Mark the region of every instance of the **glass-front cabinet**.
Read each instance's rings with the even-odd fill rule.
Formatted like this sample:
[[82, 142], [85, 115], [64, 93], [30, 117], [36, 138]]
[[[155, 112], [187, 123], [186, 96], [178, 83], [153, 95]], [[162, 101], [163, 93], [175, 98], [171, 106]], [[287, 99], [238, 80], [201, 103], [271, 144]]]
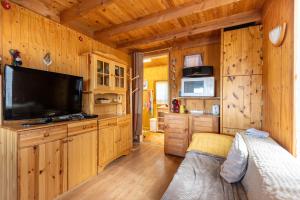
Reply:
[[125, 65], [116, 61], [105, 58], [97, 55], [93, 55], [92, 57], [93, 61], [92, 63], [93, 63], [91, 75], [92, 88], [90, 89], [101, 93], [116, 92], [126, 92], [126, 71], [127, 69]]
[[115, 75], [114, 73], [115, 80], [115, 84], [114, 86], [119, 89], [125, 89], [126, 82], [125, 79], [125, 73], [126, 67], [119, 64], [115, 64], [114, 68], [115, 72], [114, 71]]

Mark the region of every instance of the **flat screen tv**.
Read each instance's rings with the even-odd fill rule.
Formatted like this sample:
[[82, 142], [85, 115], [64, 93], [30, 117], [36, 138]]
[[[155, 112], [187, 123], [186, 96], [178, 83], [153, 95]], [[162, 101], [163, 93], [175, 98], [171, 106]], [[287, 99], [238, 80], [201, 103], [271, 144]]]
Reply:
[[5, 65], [4, 69], [3, 90], [3, 112], [5, 120], [18, 120], [25, 119], [44, 118], [65, 115], [79, 113], [82, 111], [82, 101], [83, 79], [84, 78], [75, 76], [39, 70], [21, 67]]

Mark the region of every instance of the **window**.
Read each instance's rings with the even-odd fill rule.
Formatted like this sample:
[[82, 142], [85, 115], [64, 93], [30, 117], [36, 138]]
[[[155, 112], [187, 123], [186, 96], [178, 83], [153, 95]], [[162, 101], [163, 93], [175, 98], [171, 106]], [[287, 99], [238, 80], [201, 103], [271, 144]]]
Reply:
[[169, 100], [169, 94], [168, 81], [157, 81], [156, 84], [156, 104], [168, 104]]

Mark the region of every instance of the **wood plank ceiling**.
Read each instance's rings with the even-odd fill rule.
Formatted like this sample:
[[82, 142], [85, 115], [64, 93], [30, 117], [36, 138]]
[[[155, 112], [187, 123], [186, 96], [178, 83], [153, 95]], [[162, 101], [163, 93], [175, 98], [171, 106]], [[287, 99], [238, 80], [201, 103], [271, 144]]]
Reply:
[[219, 29], [251, 22], [257, 22], [261, 21], [261, 14], [260, 10], [265, 0], [11, 0], [14, 2], [33, 11], [66, 25], [80, 32], [90, 36], [104, 43], [117, 48], [128, 50], [139, 50], [146, 51], [151, 49], [164, 48], [172, 46], [192, 45], [196, 43], [212, 43], [217, 41], [219, 36]]

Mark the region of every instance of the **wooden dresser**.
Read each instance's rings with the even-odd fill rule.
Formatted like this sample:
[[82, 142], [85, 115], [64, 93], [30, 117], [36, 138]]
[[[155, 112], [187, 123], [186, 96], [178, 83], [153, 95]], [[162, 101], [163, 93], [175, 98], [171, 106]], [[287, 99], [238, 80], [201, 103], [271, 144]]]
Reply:
[[18, 123], [5, 123], [0, 129], [0, 199], [7, 199], [11, 200], [24, 199], [54, 199], [63, 193], [77, 186], [95, 176], [109, 163], [120, 156], [128, 154], [132, 146], [131, 115], [124, 115], [122, 116], [112, 116], [108, 118], [94, 119], [76, 121], [62, 122], [45, 125], [40, 125], [27, 128]]
[[197, 132], [200, 133], [202, 132], [205, 133], [209, 132], [214, 133], [219, 133], [219, 116], [209, 115], [195, 115], [187, 114], [169, 113], [165, 113], [165, 140], [164, 149], [166, 154], [169, 154], [184, 157], [189, 144], [191, 142], [192, 134]]

